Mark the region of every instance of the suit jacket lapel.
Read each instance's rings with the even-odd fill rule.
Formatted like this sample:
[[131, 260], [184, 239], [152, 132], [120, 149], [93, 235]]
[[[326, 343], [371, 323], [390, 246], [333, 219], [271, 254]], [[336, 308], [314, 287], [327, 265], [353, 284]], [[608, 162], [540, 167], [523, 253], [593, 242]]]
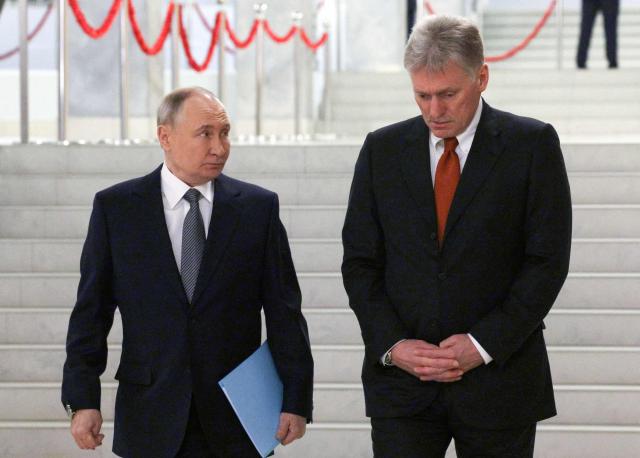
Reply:
[[421, 117], [417, 117], [410, 133], [407, 135], [405, 149], [401, 157], [401, 164], [404, 178], [413, 198], [422, 211], [429, 227], [435, 227], [436, 223], [435, 218], [435, 210], [434, 195], [431, 175], [429, 153], [429, 130]]
[[208, 285], [211, 277], [215, 271], [236, 228], [241, 211], [237, 198], [241, 192], [234, 186], [232, 180], [221, 174], [214, 182], [214, 200], [208, 234], [196, 286], [192, 300], [194, 305]]
[[162, 198], [160, 166], [155, 171], [143, 178], [138, 187], [134, 190], [134, 194], [143, 200], [140, 206], [141, 220], [149, 227], [145, 232], [149, 238], [154, 238], [154, 245], [160, 268], [170, 288], [184, 304], [188, 303], [184, 290], [174, 254], [166, 223]]
[[447, 219], [447, 223], [445, 231], [445, 245], [446, 243], [446, 236], [456, 224], [466, 208], [479, 190], [492, 169], [497, 159], [505, 148], [499, 138], [500, 132], [493, 109], [483, 101], [483, 108], [481, 116], [468, 157], [463, 170]]

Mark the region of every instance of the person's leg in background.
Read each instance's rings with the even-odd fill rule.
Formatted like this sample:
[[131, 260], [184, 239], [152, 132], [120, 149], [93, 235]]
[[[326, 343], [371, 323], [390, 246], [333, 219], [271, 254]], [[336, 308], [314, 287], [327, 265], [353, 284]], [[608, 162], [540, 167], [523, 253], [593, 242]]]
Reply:
[[606, 37], [606, 52], [609, 68], [618, 68], [617, 49], [617, 25], [619, 10], [619, 0], [602, 0], [602, 8], [604, 19], [604, 25]]
[[593, 26], [598, 8], [599, 0], [583, 0], [582, 3], [581, 24], [579, 42], [577, 54], [577, 68], [586, 68], [586, 64], [589, 46], [591, 38]]
[[416, 13], [416, 0], [407, 0], [407, 40], [415, 23]]

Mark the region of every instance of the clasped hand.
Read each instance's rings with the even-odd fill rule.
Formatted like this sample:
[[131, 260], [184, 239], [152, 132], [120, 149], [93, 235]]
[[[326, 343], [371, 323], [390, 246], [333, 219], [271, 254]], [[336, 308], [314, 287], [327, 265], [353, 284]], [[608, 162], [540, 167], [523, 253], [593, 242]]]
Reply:
[[458, 334], [450, 337], [441, 342], [439, 346], [433, 345], [421, 340], [411, 339], [401, 342], [392, 349], [391, 356], [394, 365], [418, 378], [422, 381], [432, 381], [449, 383], [459, 381], [465, 373], [483, 364], [483, 359], [467, 334]]

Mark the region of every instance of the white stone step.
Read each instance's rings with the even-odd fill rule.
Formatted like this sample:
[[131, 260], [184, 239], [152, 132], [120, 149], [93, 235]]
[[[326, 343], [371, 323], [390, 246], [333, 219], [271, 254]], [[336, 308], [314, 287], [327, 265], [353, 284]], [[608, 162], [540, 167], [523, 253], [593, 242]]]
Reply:
[[[76, 176], [54, 175], [45, 177], [41, 175], [0, 175], [0, 202], [5, 205], [18, 206], [36, 205], [41, 206], [84, 206], [91, 205], [96, 192], [132, 177], [126, 176], [80, 175]], [[312, 205], [316, 204], [329, 205], [343, 205], [347, 203], [352, 177], [352, 169], [341, 173], [308, 173], [304, 174], [282, 173], [267, 174], [247, 173], [236, 173], [233, 177], [259, 185], [278, 193], [281, 205]], [[640, 203], [640, 172], [615, 172], [569, 172], [569, 177], [573, 202], [577, 204], [623, 203]], [[355, 166], [355, 158], [351, 168]]]
[[[640, 428], [624, 426], [544, 425], [538, 427], [534, 458], [630, 458], [629, 451], [640, 449]], [[48, 458], [53, 457], [78, 458], [117, 458], [110, 452], [113, 433], [113, 422], [105, 422], [102, 429], [106, 436], [102, 447], [95, 451], [85, 451], [77, 449], [68, 430], [68, 421], [46, 422], [0, 422], [0, 453], [4, 456], [14, 458]], [[304, 438], [286, 447], [278, 447], [276, 456], [286, 458], [368, 458], [372, 456], [369, 422], [364, 423], [315, 423], [310, 425]], [[446, 458], [455, 458], [455, 452], [452, 444], [447, 451]]]
[[[640, 273], [570, 273], [568, 278], [555, 304], [555, 308], [600, 309], [637, 309], [640, 305]], [[0, 307], [18, 308], [23, 307], [69, 307], [75, 303], [79, 274], [75, 273], [0, 273]], [[304, 308], [324, 308], [347, 307], [348, 302], [340, 273], [298, 272], [298, 277], [301, 286]]]
[[[507, 106], [519, 108], [524, 103], [534, 101], [547, 101], [559, 104], [565, 101], [586, 100], [593, 102], [606, 102], [629, 103], [629, 100], [640, 100], [640, 87], [636, 85], [623, 85], [615, 90], [606, 91], [595, 85], [566, 87], [561, 85], [542, 86], [532, 91], [525, 85], [518, 85], [514, 83], [500, 86], [493, 81], [493, 75], [490, 73], [490, 84], [483, 96], [493, 106], [501, 108]], [[334, 89], [333, 88], [332, 99], [333, 106], [362, 103], [363, 100], [371, 100], [379, 96], [380, 88], [367, 88], [356, 91], [349, 87], [342, 86]], [[407, 76], [406, 82], [404, 78], [398, 88], [394, 87], [385, 90], [386, 101], [382, 106], [399, 105], [409, 105], [416, 106]]]
[[[73, 272], [78, 270], [83, 239], [0, 239], [0, 272], [37, 272]], [[572, 246], [570, 270], [576, 272], [640, 272], [640, 239], [574, 239]], [[295, 268], [301, 272], [340, 272], [343, 252], [341, 239], [292, 239], [290, 241]]]
[[[543, 120], [552, 124], [561, 137], [570, 135], [575, 136], [592, 135], [613, 137], [640, 133], [640, 120], [619, 118], [611, 119], [571, 119], [556, 117], [550, 115]], [[375, 121], [369, 120], [348, 121], [344, 120], [335, 120], [322, 123], [318, 126], [324, 132], [332, 132], [347, 138], [363, 138], [368, 133], [393, 123], [400, 121], [405, 118], [385, 117]], [[519, 113], [519, 110], [511, 108], [511, 111]], [[502, 107], [508, 111], [508, 107]]]
[[[537, 92], [538, 86], [542, 91], [549, 87], [563, 87], [574, 88], [595, 86], [605, 88], [609, 85], [614, 84], [609, 91], [615, 91], [620, 87], [637, 87], [637, 71], [633, 69], [627, 69], [621, 68], [614, 72], [606, 70], [580, 71], [573, 68], [528, 73], [516, 70], [493, 68], [494, 64], [490, 64], [490, 91], [499, 92], [500, 88], [508, 88], [516, 86], [537, 89], [531, 92], [533, 97]], [[375, 88], [389, 90], [403, 90], [410, 87], [410, 79], [405, 71], [378, 73], [366, 72], [343, 72], [333, 75], [332, 89], [349, 88], [368, 89]], [[380, 102], [380, 98], [372, 100], [372, 104]], [[378, 96], [386, 95], [386, 92], [380, 92]]]
[[[115, 146], [83, 145], [60, 146], [54, 145], [13, 145], [0, 147], [0, 195], [3, 199], [17, 191], [8, 185], [12, 175], [36, 175], [40, 182], [30, 182], [29, 186], [37, 190], [39, 185], [48, 190], [53, 189], [62, 196], [86, 184], [83, 180], [94, 178], [109, 180], [109, 184], [148, 173], [162, 161], [162, 156], [157, 145], [119, 147]], [[364, 139], [365, 131], [360, 137], [348, 140], [338, 140], [318, 142], [284, 143], [258, 145], [252, 144], [234, 144], [225, 172], [232, 176], [277, 176], [281, 174], [352, 174], [357, 156]], [[569, 172], [640, 172], [640, 135], [617, 137], [596, 134], [602, 129], [594, 129], [569, 138], [561, 137], [563, 153]], [[519, 93], [532, 93], [525, 85], [513, 86]], [[60, 177], [68, 178], [68, 183], [59, 183]], [[512, 77], [522, 76], [522, 72], [517, 72]], [[389, 122], [396, 122], [402, 119], [393, 119]], [[98, 184], [91, 187], [101, 188]], [[607, 120], [600, 120], [605, 125]]]
[[[554, 387], [558, 412], [557, 416], [543, 423], [546, 424], [624, 425], [629, 426], [640, 426], [640, 386], [634, 385], [584, 385], [559, 386]], [[0, 413], [0, 421], [50, 421], [59, 419], [63, 411], [59, 399], [60, 383], [1, 383], [0, 388], [0, 404], [4, 406]], [[316, 384], [314, 388], [314, 421], [327, 423], [338, 422], [365, 422], [364, 397], [361, 384]], [[102, 415], [105, 420], [112, 420], [117, 383], [103, 383], [102, 388]], [[24, 405], [29, 405], [30, 409], [25, 409]]]
[[[630, 385], [637, 384], [640, 379], [640, 347], [584, 346], [548, 346], [553, 379], [556, 384], [609, 384]], [[0, 344], [0, 383], [9, 382], [17, 383], [26, 381], [49, 382], [60, 382], [62, 375], [62, 368], [65, 358], [65, 349], [63, 344]], [[363, 345], [312, 345], [315, 369], [314, 373], [316, 383], [359, 383], [364, 351]], [[109, 348], [109, 356], [106, 370], [102, 378], [103, 382], [113, 382], [121, 351], [120, 345], [112, 344]]]
[[[0, 206], [0, 238], [85, 238], [87, 230], [91, 207], [85, 206]], [[640, 204], [602, 204], [586, 205], [578, 204], [573, 206], [573, 236], [577, 238], [634, 238], [640, 236]], [[282, 205], [280, 209], [280, 217], [290, 238], [340, 238], [346, 210], [345, 205], [300, 205], [296, 206]]]
[[[527, 101], [511, 102], [499, 105], [501, 109], [518, 113], [520, 115], [542, 120], [554, 124], [553, 120], [569, 119], [573, 120], [612, 119], [636, 118], [640, 117], [640, 104], [631, 104], [627, 101], [593, 103], [589, 101], [558, 101], [554, 103], [538, 99], [537, 101]], [[342, 121], [377, 120], [392, 118], [398, 120], [406, 119], [421, 114], [418, 108], [412, 101], [408, 100], [403, 103], [379, 103], [374, 105], [366, 102], [344, 104], [333, 106], [332, 111], [334, 118]], [[489, 97], [487, 102], [492, 103]]]
[[[635, 310], [611, 309], [553, 309], [545, 320], [546, 325], [545, 338], [549, 345], [640, 346], [640, 308]], [[5, 329], [0, 338], [0, 344], [64, 343], [66, 338], [67, 324], [69, 319], [71, 308], [0, 308], [0, 328]], [[352, 311], [344, 306], [340, 308], [305, 309], [304, 313], [308, 324], [310, 339], [313, 345], [354, 344], [363, 344], [358, 323]], [[119, 314], [117, 312], [109, 338], [109, 343], [120, 343], [122, 339], [122, 331]]]

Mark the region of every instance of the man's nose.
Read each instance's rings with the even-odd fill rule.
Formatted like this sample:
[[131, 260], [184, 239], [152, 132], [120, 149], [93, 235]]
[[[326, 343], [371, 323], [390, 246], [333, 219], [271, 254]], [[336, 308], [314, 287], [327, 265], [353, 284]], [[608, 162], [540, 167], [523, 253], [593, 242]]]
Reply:
[[222, 141], [216, 136], [212, 136], [210, 139], [208, 152], [213, 155], [220, 156], [224, 155], [225, 153], [225, 149]]
[[429, 106], [429, 117], [433, 119], [437, 119], [443, 116], [446, 110], [445, 104], [437, 97], [432, 97]]

